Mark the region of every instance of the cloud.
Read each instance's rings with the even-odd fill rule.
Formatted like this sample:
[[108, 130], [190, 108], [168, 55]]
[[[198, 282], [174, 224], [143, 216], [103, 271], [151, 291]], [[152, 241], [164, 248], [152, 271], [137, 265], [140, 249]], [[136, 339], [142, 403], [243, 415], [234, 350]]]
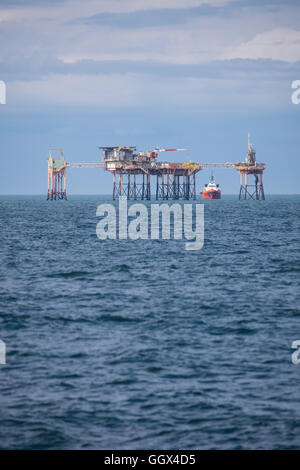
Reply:
[[83, 17], [92, 17], [96, 15], [107, 14], [124, 14], [148, 10], [177, 9], [185, 10], [186, 8], [199, 7], [205, 5], [212, 7], [216, 7], [231, 4], [242, 0], [141, 0], [85, 0], [84, 2], [81, 0], [41, 0], [37, 1], [33, 0], [0, 0], [0, 21], [26, 21], [42, 19], [68, 22]]
[[300, 60], [300, 30], [297, 30], [285, 28], [278, 28], [255, 35], [255, 37], [249, 41], [241, 44], [237, 47], [232, 49], [230, 53], [225, 55], [226, 58], [240, 58], [263, 59], [283, 60], [289, 62], [296, 62]]
[[94, 25], [103, 26], [107, 28], [118, 28], [123, 29], [144, 28], [164, 26], [173, 27], [174, 25], [183, 24], [200, 16], [224, 14], [227, 10], [224, 6], [212, 5], [206, 3], [198, 7], [182, 8], [167, 8], [144, 10], [140, 10], [124, 13], [99, 13], [90, 17], [82, 18], [73, 21], [79, 24]]
[[[161, 105], [168, 106], [225, 106], [244, 102], [261, 105], [276, 102], [276, 97], [271, 93], [281, 93], [283, 102], [286, 98], [287, 83], [299, 76], [299, 32], [295, 25], [299, 23], [300, 9], [282, 8], [273, 0], [271, 9], [246, 1], [221, 1], [208, 2], [197, 0], [167, 0], [95, 1], [88, 0], [83, 6], [75, 0], [61, 2], [58, 8], [49, 6], [46, 2], [35, 2], [35, 6], [2, 10], [0, 14], [13, 15], [0, 24], [0, 34], [7, 39], [0, 56], [1, 79], [7, 80], [9, 93], [14, 103], [53, 104], [124, 107]], [[97, 19], [95, 25], [73, 21], [84, 13], [86, 17]], [[135, 26], [137, 18], [147, 28], [126, 27], [126, 31], [121, 23], [125, 19]], [[108, 28], [108, 19], [111, 23], [116, 19], [114, 28]], [[212, 88], [222, 90], [222, 94], [212, 92]], [[252, 101], [248, 99], [250, 93]]]
[[53, 57], [45, 57], [40, 53], [21, 60], [0, 61], [1, 77], [8, 82], [22, 81], [36, 81], [45, 79], [49, 76], [62, 75], [78, 76], [87, 75], [119, 75], [119, 77], [130, 74], [155, 76], [159, 77], [198, 78], [210, 78], [220, 80], [228, 80], [234, 78], [238, 80], [248, 80], [249, 78], [257, 80], [272, 79], [273, 81], [284, 80], [289, 80], [300, 74], [300, 61], [292, 63], [267, 59], [231, 59], [210, 61], [197, 64], [180, 64], [157, 61], [139, 60], [81, 60], [69, 63]]
[[[11, 64], [17, 61], [23, 63], [25, 57], [34, 71], [44, 59], [45, 70], [50, 70], [46, 60], [51, 64], [60, 60], [67, 63], [82, 61], [146, 61], [179, 64], [194, 64], [234, 57], [253, 58], [253, 51], [247, 55], [247, 48], [255, 36], [281, 27], [296, 30], [300, 20], [300, 8], [273, 9], [267, 11], [259, 6], [249, 6], [248, 0], [207, 2], [198, 0], [166, 0], [162, 2], [132, 0], [128, 2], [116, 0], [85, 1], [83, 11], [82, 2], [75, 1], [56, 3], [52, 7], [36, 2], [34, 7], [12, 8], [0, 11], [0, 33], [5, 39], [5, 45], [0, 54], [0, 60]], [[88, 24], [74, 21], [83, 15], [84, 10], [84, 17], [101, 19], [101, 24]], [[285, 55], [277, 54], [277, 60], [285, 60]], [[147, 28], [136, 28], [140, 24], [147, 24]], [[37, 62], [37, 67], [33, 63], [33, 57]], [[226, 16], [224, 6], [227, 5]], [[140, 22], [133, 19], [139, 18]]]
[[290, 89], [285, 79], [274, 81], [272, 76], [259, 80], [248, 77], [243, 79], [230, 77], [223, 79], [204, 77], [192, 77], [168, 76], [162, 77], [155, 75], [129, 73], [121, 75], [114, 73], [109, 74], [83, 75], [53, 75], [44, 80], [39, 80], [32, 82], [13, 82], [8, 89], [11, 105], [26, 105], [31, 107], [48, 105], [49, 106], [73, 106], [96, 107], [106, 109], [139, 108], [143, 113], [147, 109], [155, 109], [160, 110], [173, 108], [175, 113], [182, 109], [210, 109], [240, 107], [254, 107], [263, 109], [267, 106], [272, 107], [286, 104], [290, 106]]
[[67, 2], [69, 0], [37, 0], [39, 1], [31, 0], [0, 0], [0, 8], [2, 7], [9, 8], [7, 7], [12, 7], [35, 6], [46, 6], [57, 3]]

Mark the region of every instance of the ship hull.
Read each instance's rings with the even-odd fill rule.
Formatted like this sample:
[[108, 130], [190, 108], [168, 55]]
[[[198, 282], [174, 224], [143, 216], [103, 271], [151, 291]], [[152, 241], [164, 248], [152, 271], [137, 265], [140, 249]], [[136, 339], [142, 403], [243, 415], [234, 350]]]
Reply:
[[221, 197], [221, 191], [209, 190], [207, 191], [203, 191], [202, 196], [203, 194], [203, 199], [220, 199]]

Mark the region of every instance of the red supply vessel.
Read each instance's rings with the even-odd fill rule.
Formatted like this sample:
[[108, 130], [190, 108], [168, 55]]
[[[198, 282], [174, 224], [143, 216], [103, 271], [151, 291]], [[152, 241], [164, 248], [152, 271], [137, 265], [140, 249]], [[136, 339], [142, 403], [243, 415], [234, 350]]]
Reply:
[[204, 189], [199, 193], [203, 195], [203, 199], [220, 199], [221, 197], [221, 191], [218, 183], [217, 185], [214, 180], [213, 173], [209, 182], [209, 183], [205, 185]]

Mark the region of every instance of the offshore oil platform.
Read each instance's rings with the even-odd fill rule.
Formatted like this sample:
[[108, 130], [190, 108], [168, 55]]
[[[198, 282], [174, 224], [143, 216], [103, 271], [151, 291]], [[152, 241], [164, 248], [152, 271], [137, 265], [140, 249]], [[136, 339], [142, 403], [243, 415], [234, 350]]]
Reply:
[[[113, 174], [113, 189], [112, 194], [114, 199], [120, 196], [125, 196], [129, 199], [140, 199], [151, 200], [151, 176], [156, 177], [155, 198], [164, 200], [173, 199], [196, 200], [196, 174], [203, 169], [222, 168], [231, 168], [237, 170], [240, 174], [240, 184], [239, 199], [265, 199], [262, 176], [266, 167], [265, 163], [256, 163], [256, 152], [250, 141], [250, 135], [248, 135], [248, 149], [246, 158], [244, 162], [221, 162], [217, 163], [192, 161], [180, 163], [158, 161], [159, 152], [166, 152], [188, 150], [177, 148], [164, 149], [158, 148], [148, 152], [137, 152], [135, 147], [99, 147], [103, 152], [103, 158], [101, 163], [68, 163], [61, 149], [50, 149], [48, 161], [48, 188], [47, 199], [54, 200], [67, 199], [66, 186], [66, 170], [70, 168], [103, 168]], [[253, 176], [254, 180], [249, 185], [248, 176]]]

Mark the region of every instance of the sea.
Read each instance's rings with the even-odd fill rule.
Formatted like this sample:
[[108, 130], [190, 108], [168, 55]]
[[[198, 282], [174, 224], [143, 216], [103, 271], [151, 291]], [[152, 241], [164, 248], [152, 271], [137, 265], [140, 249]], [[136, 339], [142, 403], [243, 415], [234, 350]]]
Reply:
[[[300, 227], [300, 196], [267, 195], [265, 200], [238, 200], [236, 195], [204, 202], [204, 244], [201, 250], [186, 251], [184, 240], [145, 239], [99, 239], [95, 233], [99, 218], [96, 214], [98, 204], [112, 204], [111, 196], [69, 196], [68, 201], [47, 201], [44, 196], [0, 196], [0, 337], [2, 352], [0, 367], [0, 449], [300, 449], [300, 367], [296, 341], [300, 339], [299, 239]], [[156, 201], [143, 201], [148, 207]]]

